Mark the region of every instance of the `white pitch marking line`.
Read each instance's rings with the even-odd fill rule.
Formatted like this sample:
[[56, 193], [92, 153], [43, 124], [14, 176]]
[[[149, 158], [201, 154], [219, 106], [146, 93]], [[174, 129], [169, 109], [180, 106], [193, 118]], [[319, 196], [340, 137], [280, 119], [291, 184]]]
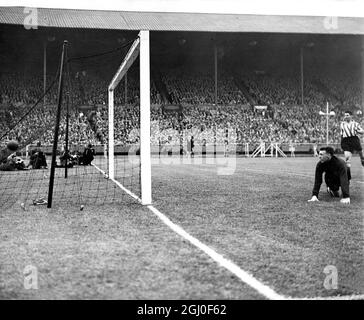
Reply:
[[[136, 195], [132, 192], [126, 188], [119, 182], [112, 178], [107, 177], [109, 178], [108, 179], [112, 181], [117, 185], [125, 192], [133, 198], [135, 199], [141, 203], [141, 199]], [[96, 166], [97, 165], [92, 164], [92, 166], [96, 168], [99, 172], [106, 176], [107, 176], [107, 173], [101, 169]]]
[[[299, 298], [286, 297], [277, 293], [272, 289], [255, 278], [232, 262], [222, 256], [206, 245], [201, 242], [196, 238], [192, 236], [183, 229], [174, 223], [151, 204], [146, 207], [150, 210], [168, 226], [175, 232], [212, 258], [216, 262], [235, 275], [242, 281], [270, 300], [359, 300], [364, 299], [364, 295], [339, 296], [329, 297]], [[124, 186], [114, 179], [110, 179], [124, 191], [132, 197], [141, 203], [141, 199], [136, 195], [124, 187]], [[105, 171], [92, 164], [98, 171], [104, 175], [106, 175]]]
[[[286, 174], [294, 176], [298, 176], [310, 178], [314, 179], [314, 175], [310, 175], [301, 173], [297, 173], [288, 171], [284, 171], [286, 172], [281, 172], [281, 174]], [[261, 169], [245, 169], [247, 168], [243, 169], [246, 171], [255, 172], [259, 172], [271, 174], [276, 174], [277, 172], [270, 171]], [[364, 181], [358, 180], [350, 180], [356, 183], [360, 183], [363, 184], [364, 182]]]
[[[273, 174], [277, 174], [277, 172], [275, 171], [271, 171], [260, 169], [244, 169], [244, 171], [248, 171], [255, 172]], [[282, 174], [286, 174], [291, 175], [305, 177], [310, 178], [314, 178], [314, 176], [303, 174], [292, 172], [281, 172]]]
[[228, 260], [200, 241], [175, 224], [168, 218], [153, 206], [149, 204], [148, 208], [155, 214], [169, 227], [175, 232], [187, 240], [192, 244], [208, 255], [216, 262], [237, 276], [241, 280], [257, 291], [262, 295], [269, 299], [274, 300], [282, 300], [287, 299], [283, 296], [278, 294], [274, 290], [267, 286], [262, 283], [251, 275], [246, 272], [232, 262]]
[[[216, 262], [237, 276], [241, 280], [257, 291], [262, 295], [269, 299], [274, 300], [284, 300], [285, 297], [277, 293], [272, 289], [262, 283], [251, 275], [246, 272], [232, 262], [228, 260], [200, 241], [192, 236], [180, 227], [174, 223], [151, 204], [146, 207], [153, 212], [157, 217], [176, 233], [181, 236], [209, 256]], [[113, 179], [110, 179], [120, 187], [124, 191], [135, 199], [141, 202], [141, 199], [123, 186], [117, 181]], [[101, 173], [106, 175], [106, 173], [95, 165], [92, 165]]]
[[192, 244], [212, 258], [216, 262], [238, 277], [242, 281], [270, 300], [360, 300], [364, 299], [364, 295], [337, 296], [329, 297], [300, 298], [287, 297], [279, 294], [269, 287], [258, 280], [235, 264], [216, 252], [215, 251], [192, 236], [183, 229], [174, 223], [157, 209], [151, 205], [146, 206], [165, 223], [169, 227], [175, 232], [187, 240]]
[[[314, 179], [314, 172], [311, 174], [298, 173], [289, 171], [284, 171], [282, 172], [278, 172], [278, 173], [291, 175], [293, 176], [297, 176]], [[243, 171], [255, 172], [271, 174], [277, 174], [277, 171], [264, 170], [264, 169], [244, 168]], [[198, 170], [208, 171], [210, 170], [214, 170], [214, 168], [210, 169], [211, 168], [202, 168], [204, 169], [198, 168]], [[356, 183], [364, 184], [364, 181], [358, 180], [350, 180]]]

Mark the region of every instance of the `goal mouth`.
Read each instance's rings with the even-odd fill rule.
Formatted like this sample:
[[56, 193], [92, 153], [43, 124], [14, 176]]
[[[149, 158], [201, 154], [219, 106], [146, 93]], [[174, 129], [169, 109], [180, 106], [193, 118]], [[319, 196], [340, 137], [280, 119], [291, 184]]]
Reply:
[[[141, 128], [140, 106], [122, 102], [126, 90], [134, 92], [134, 83], [130, 83], [128, 88], [116, 87], [121, 80], [126, 78], [128, 70], [136, 75], [140, 73], [139, 66], [134, 63], [139, 56], [140, 50], [140, 35], [133, 43], [129, 42], [122, 47], [125, 56], [110, 85], [102, 81], [98, 83], [91, 83], [92, 76], [97, 75], [105, 60], [104, 53], [98, 56], [72, 57], [64, 56], [64, 69], [57, 72], [54, 80], [46, 91], [47, 97], [41, 96], [31, 109], [27, 104], [19, 110], [0, 142], [5, 153], [7, 141], [15, 138], [18, 131], [26, 131], [26, 140], [22, 135], [18, 150], [13, 156], [21, 157], [24, 167], [0, 166], [0, 185], [3, 191], [0, 200], [1, 207], [11, 207], [19, 204], [22, 209], [44, 205], [50, 208], [53, 204], [57, 207], [79, 206], [82, 210], [89, 205], [99, 205], [121, 203], [139, 203], [142, 197], [141, 176]], [[111, 89], [117, 101], [112, 108], [101, 97], [100, 90], [105, 87]], [[122, 115], [128, 112], [133, 112], [132, 124]], [[120, 60], [120, 50], [115, 50], [113, 58], [116, 61]], [[57, 95], [56, 82], [58, 78], [58, 106], [53, 98]], [[151, 189], [149, 186], [149, 196], [146, 202], [151, 203]], [[60, 74], [63, 75], [63, 89], [61, 85]], [[146, 40], [149, 51], [149, 33]], [[146, 182], [144, 178], [144, 189], [147, 190]], [[145, 97], [139, 100], [145, 103]], [[31, 123], [37, 123], [37, 126], [32, 126]], [[47, 105], [41, 102], [47, 100]], [[125, 190], [121, 189], [120, 184]]]
[[138, 102], [140, 103], [139, 112], [139, 123], [135, 123], [132, 130], [129, 132], [129, 136], [134, 135], [135, 142], [140, 144], [130, 149], [130, 153], [137, 157], [139, 149], [140, 161], [140, 190], [141, 204], [146, 205], [151, 204], [152, 200], [151, 189], [151, 182], [150, 127], [150, 59], [149, 36], [149, 31], [141, 31], [138, 37], [133, 43], [120, 66], [115, 74], [108, 87], [108, 152], [109, 156], [108, 161], [108, 176], [111, 180], [116, 178], [115, 171], [115, 160], [114, 156], [115, 152], [115, 134], [114, 130], [115, 126], [115, 90], [127, 73], [139, 55], [139, 88], [140, 98]]

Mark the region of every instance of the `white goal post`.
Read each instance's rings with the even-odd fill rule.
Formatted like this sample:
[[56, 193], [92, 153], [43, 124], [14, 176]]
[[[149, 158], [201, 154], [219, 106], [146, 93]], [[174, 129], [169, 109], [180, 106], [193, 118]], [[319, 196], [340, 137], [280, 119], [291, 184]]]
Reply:
[[150, 58], [149, 31], [140, 31], [138, 38], [134, 42], [128, 52], [113, 78], [108, 87], [108, 149], [109, 153], [108, 164], [108, 174], [110, 179], [115, 179], [114, 154], [114, 91], [115, 89], [138, 56], [140, 54], [140, 138], [141, 186], [141, 201], [143, 205], [149, 205], [152, 203], [151, 190], [151, 165], [150, 142]]

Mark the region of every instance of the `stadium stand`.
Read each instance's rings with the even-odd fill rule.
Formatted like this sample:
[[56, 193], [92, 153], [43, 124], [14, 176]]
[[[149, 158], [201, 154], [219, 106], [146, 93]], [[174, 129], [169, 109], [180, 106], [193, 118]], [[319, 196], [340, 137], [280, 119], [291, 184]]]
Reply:
[[[360, 88], [356, 79], [348, 73], [324, 74], [315, 73], [315, 77], [306, 78], [304, 106], [300, 105], [300, 97], [299, 80], [286, 75], [260, 74], [242, 72], [240, 81], [244, 82], [255, 102], [269, 106], [269, 111], [257, 111], [252, 104], [250, 97], [246, 97], [236, 84], [236, 74], [221, 74], [219, 78], [218, 93], [218, 105], [214, 103], [214, 86], [212, 74], [197, 72], [185, 72], [181, 69], [158, 70], [159, 83], [156, 87], [152, 81], [151, 101], [153, 106], [152, 111], [152, 120], [159, 125], [152, 127], [152, 144], [157, 144], [182, 131], [200, 130], [197, 144], [206, 139], [207, 143], [222, 143], [224, 138], [208, 134], [208, 130], [222, 130], [227, 127], [234, 128], [237, 143], [259, 143], [260, 140], [281, 143], [305, 143], [324, 142], [326, 135], [325, 119], [317, 114], [329, 100], [337, 116], [330, 119], [330, 140], [338, 143], [339, 135], [338, 123], [343, 111], [349, 108], [360, 111]], [[93, 144], [101, 144], [107, 133], [107, 80], [95, 74], [82, 71], [73, 74], [71, 78], [71, 87], [76, 89], [70, 92], [71, 109], [70, 114], [70, 144], [85, 144], [94, 136]], [[1, 96], [0, 101], [2, 116], [0, 126], [1, 132], [5, 132], [42, 93], [42, 78], [34, 76], [26, 77], [18, 73], [3, 73], [0, 79]], [[137, 107], [139, 93], [137, 72], [131, 72], [128, 78], [128, 100], [125, 106], [125, 87], [119, 85], [116, 97], [116, 118], [124, 121], [117, 121], [116, 135], [115, 140], [121, 144], [135, 143], [138, 139], [139, 116]], [[54, 87], [47, 97], [47, 103], [29, 116], [8, 139], [27, 140], [32, 134], [33, 124], [42, 125], [53, 121], [56, 101], [56, 91]], [[164, 112], [162, 107], [165, 99], [160, 98], [167, 95], [173, 96], [173, 101], [166, 101], [183, 106], [182, 113]], [[49, 128], [38, 140], [42, 144], [51, 144], [53, 128]], [[87, 105], [92, 110], [82, 111], [79, 107]], [[162, 87], [168, 92], [157, 92], [157, 87]], [[173, 141], [178, 142], [180, 137], [174, 136]], [[357, 120], [362, 121], [362, 116], [359, 112]], [[65, 127], [63, 122], [61, 130]]]

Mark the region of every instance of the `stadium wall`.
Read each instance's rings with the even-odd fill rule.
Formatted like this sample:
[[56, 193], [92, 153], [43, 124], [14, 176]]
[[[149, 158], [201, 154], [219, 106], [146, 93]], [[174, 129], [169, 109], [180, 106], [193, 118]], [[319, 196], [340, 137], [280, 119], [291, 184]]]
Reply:
[[[303, 143], [301, 144], [294, 144], [295, 150], [296, 155], [306, 156], [313, 155], [313, 143]], [[137, 153], [137, 150], [135, 149], [135, 145], [115, 145], [114, 150], [115, 155], [128, 155], [130, 151], [130, 153]], [[50, 156], [52, 153], [52, 145], [42, 146], [40, 147], [36, 145], [31, 145], [27, 147], [29, 151], [33, 149], [39, 149], [43, 151], [46, 155]], [[230, 150], [234, 149], [237, 155], [246, 155], [245, 143], [240, 143], [236, 145], [236, 149], [230, 147]], [[85, 146], [81, 144], [77, 145], [71, 145], [69, 150], [74, 151], [83, 152]], [[94, 148], [97, 155], [104, 155], [104, 145], [95, 145]], [[284, 153], [288, 155], [291, 153], [289, 144], [280, 144], [279, 146]], [[329, 145], [335, 149], [335, 153], [339, 154], [343, 153], [340, 147], [340, 143], [334, 143]], [[151, 151], [152, 155], [159, 155], [160, 149], [158, 145], [151, 145]], [[218, 155], [222, 155], [224, 152], [224, 145], [216, 145], [215, 152]], [[196, 145], [194, 149], [195, 155], [202, 155], [202, 145]], [[180, 145], [173, 145], [169, 147], [173, 150], [173, 155], [178, 155], [178, 150], [180, 150]], [[249, 154], [252, 154], [258, 146], [257, 144], [249, 144]], [[214, 154], [212, 146], [206, 149], [206, 155], [212, 155]], [[320, 147], [326, 146], [326, 144], [318, 144], [318, 151]]]

